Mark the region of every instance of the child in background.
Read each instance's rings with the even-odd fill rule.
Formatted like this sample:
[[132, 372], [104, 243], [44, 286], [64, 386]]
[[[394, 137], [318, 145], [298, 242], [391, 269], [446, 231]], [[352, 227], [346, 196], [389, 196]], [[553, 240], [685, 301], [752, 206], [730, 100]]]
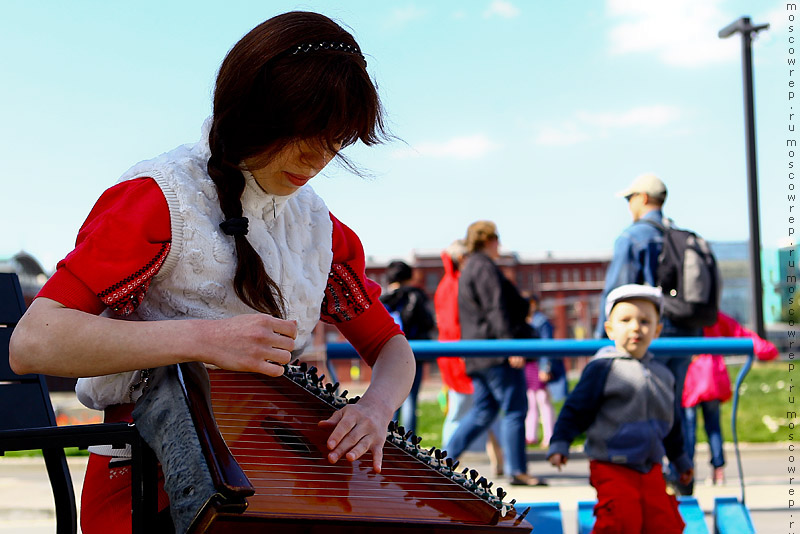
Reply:
[[[527, 387], [528, 411], [525, 421], [526, 444], [540, 444], [544, 449], [549, 446], [555, 422], [555, 413], [549, 388], [551, 382], [555, 383], [562, 380], [566, 383], [563, 361], [559, 358], [542, 357], [538, 359], [526, 362], [525, 371]], [[553, 327], [546, 315], [540, 309], [538, 296], [530, 296], [529, 301], [530, 305], [528, 321], [537, 333], [539, 339], [553, 339], [554, 335]], [[541, 419], [542, 438], [540, 442], [539, 435], [539, 429]]]
[[[730, 399], [732, 395], [731, 384], [723, 355], [701, 354], [693, 357], [687, 372], [682, 397], [682, 405], [685, 411], [687, 426], [686, 431], [687, 449], [693, 456], [696, 442], [697, 408], [702, 409], [704, 428], [707, 436], [711, 455], [710, 459], [712, 470], [710, 481], [712, 485], [725, 484], [724, 466], [725, 460], [720, 419], [720, 405]], [[760, 360], [771, 360], [777, 358], [779, 353], [775, 345], [761, 338], [754, 332], [742, 326], [733, 318], [719, 311], [717, 323], [703, 329], [703, 337], [744, 337], [753, 339], [755, 356]]]
[[[430, 301], [424, 291], [413, 283], [414, 271], [408, 264], [402, 261], [397, 260], [391, 262], [386, 269], [386, 275], [388, 284], [387, 293], [380, 296], [380, 300], [403, 331], [407, 339], [430, 339], [432, 333], [436, 326]], [[410, 393], [399, 410], [395, 414], [394, 419], [401, 422], [405, 429], [416, 433], [417, 421], [417, 408], [419, 392], [424, 371], [425, 363], [417, 360], [415, 367], [415, 374]]]
[[590, 459], [590, 482], [598, 493], [598, 502], [594, 509], [596, 520], [593, 532], [597, 534], [655, 532], [666, 534], [683, 532], [684, 526], [674, 496], [668, 495], [660, 463], [665, 454], [679, 468], [681, 483], [689, 483], [693, 477], [692, 463], [683, 450], [682, 432], [674, 390], [674, 377], [667, 367], [655, 360], [648, 348], [661, 331], [660, 316], [663, 304], [661, 290], [648, 286], [629, 284], [614, 289], [607, 297], [605, 331], [616, 346], [602, 348], [587, 366], [574, 390], [569, 396], [557, 420], [548, 453], [549, 462], [560, 469], [567, 461], [571, 442], [582, 432], [586, 432], [585, 452]]

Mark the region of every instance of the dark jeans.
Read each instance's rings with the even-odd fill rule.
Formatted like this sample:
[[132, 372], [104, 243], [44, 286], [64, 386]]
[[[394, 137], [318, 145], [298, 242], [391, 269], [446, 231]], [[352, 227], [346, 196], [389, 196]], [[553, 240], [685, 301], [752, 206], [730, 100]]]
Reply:
[[[675, 377], [675, 401], [678, 407], [677, 413], [680, 419], [684, 448], [684, 450], [691, 459], [694, 455], [694, 445], [689, 449], [689, 438], [687, 430], [688, 425], [686, 419], [686, 414], [684, 409], [680, 408], [685, 379], [691, 359], [690, 357], [673, 357], [661, 360], [672, 372]], [[674, 483], [678, 480], [680, 475], [674, 465], [670, 462], [668, 468], [667, 479]], [[679, 493], [683, 495], [691, 495], [693, 492], [693, 482], [685, 487], [678, 487]]]
[[527, 461], [525, 447], [525, 429], [524, 425], [528, 407], [526, 392], [526, 381], [523, 369], [513, 369], [507, 362], [472, 374], [474, 390], [474, 404], [461, 422], [444, 448], [452, 458], [457, 458], [468, 448], [472, 441], [490, 427], [498, 413], [502, 410], [499, 439], [504, 452], [507, 473], [514, 475], [527, 473]]
[[424, 362], [416, 361], [416, 373], [408, 396], [399, 409], [395, 412], [394, 419], [400, 423], [406, 431], [411, 431], [416, 433], [417, 419], [417, 403], [424, 367]]
[[[686, 433], [688, 437], [687, 442], [687, 446], [688, 450], [694, 452], [696, 441], [696, 429], [697, 409], [699, 408], [703, 411], [704, 428], [708, 439], [711, 455], [711, 463], [714, 468], [725, 466], [725, 461], [720, 421], [720, 401], [718, 400], [700, 402], [697, 406], [684, 409], [687, 422]], [[692, 453], [689, 457], [694, 460]]]
[[[685, 411], [681, 407], [685, 378], [691, 360], [691, 356], [677, 356], [660, 359], [671, 371], [675, 379], [675, 400], [682, 427], [682, 434], [684, 445], [684, 450], [691, 459], [694, 455], [694, 447], [689, 448], [688, 443], [687, 423]], [[660, 337], [664, 338], [673, 337], [702, 337], [702, 328], [690, 329], [674, 326], [666, 317], [663, 321], [664, 326]], [[667, 474], [667, 479], [674, 482], [678, 480], [679, 476], [674, 466], [670, 462]], [[693, 482], [686, 487], [678, 487], [680, 494], [689, 495], [693, 494]]]
[[[675, 378], [675, 401], [679, 407], [681, 405], [685, 379], [691, 361], [691, 357], [674, 357], [661, 360], [670, 370]], [[684, 450], [691, 454], [688, 445], [688, 439], [686, 419], [684, 409], [679, 410], [682, 429], [682, 434], [684, 442]]]

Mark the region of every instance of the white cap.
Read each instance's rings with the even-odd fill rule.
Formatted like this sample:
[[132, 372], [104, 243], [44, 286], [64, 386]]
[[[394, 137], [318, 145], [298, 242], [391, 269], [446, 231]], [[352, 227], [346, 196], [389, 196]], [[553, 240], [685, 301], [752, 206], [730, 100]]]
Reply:
[[667, 193], [667, 189], [664, 183], [655, 174], [647, 173], [636, 177], [630, 185], [626, 189], [616, 193], [616, 197], [626, 197], [638, 193], [644, 193], [653, 198], [662, 202], [666, 199]]
[[608, 319], [613, 308], [618, 302], [636, 299], [642, 299], [650, 301], [655, 305], [660, 316], [663, 310], [663, 295], [660, 288], [650, 286], [635, 284], [627, 284], [618, 287], [613, 290], [607, 295], [605, 305], [605, 315]]

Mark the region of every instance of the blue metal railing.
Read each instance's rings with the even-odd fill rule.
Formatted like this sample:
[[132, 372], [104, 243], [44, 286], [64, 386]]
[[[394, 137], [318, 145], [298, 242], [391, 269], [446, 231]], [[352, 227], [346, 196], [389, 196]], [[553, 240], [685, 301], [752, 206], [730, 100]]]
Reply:
[[[591, 356], [603, 347], [613, 345], [613, 341], [606, 339], [598, 340], [534, 339], [516, 339], [512, 340], [467, 340], [448, 342], [414, 340], [409, 342], [417, 360], [422, 361], [431, 361], [441, 357], [466, 357], [518, 355], [528, 357], [539, 357], [543, 356], [564, 357]], [[747, 359], [738, 374], [735, 385], [732, 408], [732, 431], [734, 448], [739, 474], [741, 493], [741, 503], [745, 503], [745, 485], [739, 447], [736, 421], [738, 410], [740, 386], [752, 366], [754, 359], [754, 345], [752, 339], [742, 338], [663, 338], [654, 340], [650, 348], [656, 357], [690, 356], [700, 354], [746, 355]], [[357, 352], [349, 343], [329, 343], [327, 347], [327, 356], [330, 360], [359, 358]]]
[[[602, 347], [614, 345], [612, 340], [526, 339], [513, 339], [511, 340], [467, 340], [448, 342], [414, 340], [409, 342], [418, 360], [425, 361], [433, 360], [439, 357], [452, 356], [464, 357], [509, 355], [569, 357], [576, 356], [591, 356]], [[753, 343], [751, 339], [739, 338], [661, 338], [653, 341], [650, 350], [656, 355], [690, 355], [707, 353], [716, 354], [753, 354]], [[331, 343], [327, 345], [327, 358], [334, 359], [358, 358], [357, 353], [349, 343]]]

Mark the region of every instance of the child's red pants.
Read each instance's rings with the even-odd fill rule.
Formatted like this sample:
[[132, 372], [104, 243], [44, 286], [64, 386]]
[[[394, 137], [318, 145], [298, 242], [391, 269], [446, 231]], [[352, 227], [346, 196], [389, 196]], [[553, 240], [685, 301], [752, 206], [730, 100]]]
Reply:
[[596, 519], [592, 534], [641, 534], [645, 533], [678, 534], [683, 532], [685, 525], [678, 510], [677, 501], [673, 495], [668, 495], [660, 464], [656, 464], [648, 473], [642, 473], [627, 467], [599, 461], [590, 461], [590, 483], [597, 490], [598, 502], [593, 511]]

